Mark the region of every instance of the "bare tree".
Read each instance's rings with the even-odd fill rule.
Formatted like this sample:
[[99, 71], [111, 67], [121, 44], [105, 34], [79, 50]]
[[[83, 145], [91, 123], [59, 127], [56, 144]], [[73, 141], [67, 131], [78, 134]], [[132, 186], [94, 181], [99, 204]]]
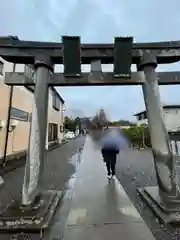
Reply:
[[99, 128], [99, 119], [98, 115], [95, 115], [92, 119], [92, 127], [95, 128]]
[[98, 116], [99, 120], [100, 127], [106, 127], [108, 122], [107, 116], [104, 109], [100, 109]]

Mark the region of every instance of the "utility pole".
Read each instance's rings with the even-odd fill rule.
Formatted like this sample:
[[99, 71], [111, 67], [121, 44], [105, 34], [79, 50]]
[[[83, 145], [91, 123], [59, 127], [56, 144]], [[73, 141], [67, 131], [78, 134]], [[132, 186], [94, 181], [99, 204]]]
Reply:
[[[5, 167], [6, 163], [6, 157], [8, 144], [9, 130], [10, 123], [11, 117], [11, 112], [12, 102], [13, 96], [14, 86], [12, 85], [8, 88], [10, 89], [9, 92], [9, 96], [8, 111], [7, 119], [6, 128], [5, 140], [3, 160], [2, 166]], [[15, 71], [16, 65], [14, 62], [13, 67], [13, 71], [12, 69], [13, 74]]]

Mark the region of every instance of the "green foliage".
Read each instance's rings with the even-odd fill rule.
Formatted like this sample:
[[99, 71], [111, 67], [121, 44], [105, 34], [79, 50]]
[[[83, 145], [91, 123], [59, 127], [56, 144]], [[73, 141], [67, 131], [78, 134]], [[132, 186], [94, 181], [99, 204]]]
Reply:
[[130, 121], [126, 120], [118, 120], [120, 121], [116, 121], [108, 122], [109, 127], [110, 126], [128, 126], [132, 124]]
[[[132, 146], [135, 147], [142, 148], [147, 147], [151, 147], [150, 135], [149, 132], [148, 125], [144, 124], [140, 125], [140, 126], [135, 123], [131, 122], [127, 120], [123, 120], [115, 121], [111, 122], [107, 120], [106, 114], [102, 108], [101, 112], [96, 114], [91, 120], [87, 119], [86, 123], [86, 127], [94, 139], [99, 139], [102, 133], [103, 133], [102, 129], [106, 128], [106, 126], [113, 126], [118, 128], [122, 130], [124, 134], [127, 138]], [[127, 128], [123, 128], [124, 126], [126, 127], [127, 125]], [[78, 120], [74, 121], [77, 122], [77, 121]]]
[[137, 126], [132, 126], [126, 129], [122, 129], [122, 130], [124, 134], [128, 139], [133, 146], [140, 147], [144, 147], [148, 146], [149, 147], [151, 146], [150, 142], [150, 138], [148, 126], [146, 125], [141, 125], [139, 126], [135, 125]]
[[145, 124], [140, 125], [140, 126], [135, 123], [131, 122], [127, 120], [120, 120], [118, 121], [109, 122], [108, 124], [109, 126], [113, 126], [121, 128], [121, 126], [127, 126], [127, 128], [122, 128], [122, 130], [124, 134], [132, 145], [138, 147], [144, 147], [148, 146], [149, 147], [151, 146], [150, 139], [149, 130], [147, 125]]
[[66, 116], [64, 120], [64, 126], [66, 131], [70, 131], [75, 132], [76, 131], [77, 123], [77, 119], [70, 118]]

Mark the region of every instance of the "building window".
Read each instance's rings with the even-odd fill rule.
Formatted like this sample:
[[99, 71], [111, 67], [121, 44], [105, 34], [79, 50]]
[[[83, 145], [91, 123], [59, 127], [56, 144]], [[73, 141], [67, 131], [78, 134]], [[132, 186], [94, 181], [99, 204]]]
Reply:
[[140, 114], [138, 117], [138, 120], [142, 120], [142, 116]]
[[141, 121], [139, 120], [143, 120], [147, 119], [147, 115], [145, 111], [144, 113], [139, 114], [137, 117], [138, 120]]
[[3, 75], [3, 69], [4, 65], [2, 61], [0, 61], [0, 75]]
[[52, 107], [57, 111], [61, 110], [60, 109], [60, 100], [56, 94], [54, 93], [52, 93]]
[[50, 122], [48, 125], [48, 142], [50, 142], [52, 138], [52, 124]]
[[48, 125], [48, 141], [50, 142], [58, 140], [58, 124], [50, 123]]
[[31, 115], [27, 112], [17, 108], [11, 107], [11, 119], [16, 119], [16, 120], [28, 122], [29, 121], [29, 117]]

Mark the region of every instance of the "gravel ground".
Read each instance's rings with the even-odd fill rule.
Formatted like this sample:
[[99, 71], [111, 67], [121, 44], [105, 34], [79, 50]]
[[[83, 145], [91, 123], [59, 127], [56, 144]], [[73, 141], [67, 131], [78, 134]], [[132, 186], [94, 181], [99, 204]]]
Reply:
[[142, 151], [130, 149], [126, 152], [121, 152], [119, 156], [119, 160], [117, 163], [117, 167], [116, 174], [118, 179], [123, 186], [126, 192], [142, 217], [150, 229], [157, 240], [165, 240], [180, 239], [180, 235], [170, 227], [166, 227], [160, 224], [158, 220], [153, 214], [148, 206], [143, 202], [141, 198], [137, 193], [136, 189], [140, 187], [151, 186], [156, 186], [157, 184], [152, 154], [150, 150], [140, 150]]
[[[71, 140], [67, 143], [47, 153], [47, 157], [45, 161], [45, 169], [43, 177], [44, 178], [44, 182], [43, 189], [63, 190], [67, 189], [66, 188], [66, 184], [68, 180], [74, 173], [76, 168], [75, 163], [73, 156], [77, 155], [76, 153], [83, 145], [86, 137], [78, 137], [77, 139]], [[13, 171], [8, 173], [3, 176], [5, 182], [2, 187], [0, 191], [1, 191], [0, 202], [0, 210], [4, 208], [14, 200], [17, 200], [21, 196], [21, 192], [24, 172], [24, 166]], [[12, 238], [0, 234], [0, 239], [5, 240], [9, 240]], [[35, 235], [34, 237], [28, 239], [37, 239]], [[19, 238], [22, 239], [27, 239], [25, 238]]]

